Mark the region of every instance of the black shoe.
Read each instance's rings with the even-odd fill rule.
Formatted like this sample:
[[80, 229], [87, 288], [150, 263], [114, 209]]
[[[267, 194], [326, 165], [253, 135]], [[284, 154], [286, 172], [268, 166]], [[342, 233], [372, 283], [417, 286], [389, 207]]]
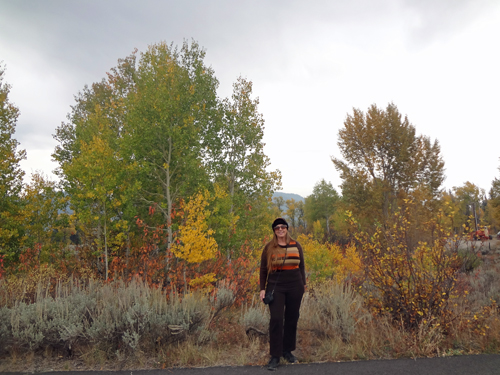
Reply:
[[267, 366], [267, 369], [271, 371], [273, 371], [277, 370], [278, 365], [279, 367], [280, 358], [272, 356]]
[[290, 363], [295, 363], [297, 362], [297, 358], [289, 351], [285, 351], [284, 353], [283, 351], [283, 356], [286, 361]]

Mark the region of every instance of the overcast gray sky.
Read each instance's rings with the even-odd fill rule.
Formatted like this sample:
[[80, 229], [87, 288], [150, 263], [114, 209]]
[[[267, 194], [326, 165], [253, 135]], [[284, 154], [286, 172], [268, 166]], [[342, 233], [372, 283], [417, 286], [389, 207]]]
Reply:
[[223, 97], [231, 95], [233, 82], [241, 75], [254, 82], [254, 94], [260, 98], [260, 111], [265, 117], [265, 151], [271, 160], [271, 169], [280, 169], [282, 173], [283, 191], [308, 196], [318, 181], [324, 178], [337, 188], [341, 181], [330, 156], [338, 156], [337, 135], [347, 114], [355, 107], [365, 111], [372, 103], [384, 108], [392, 101], [417, 129], [417, 133], [426, 135], [440, 142], [446, 169], [445, 188], [460, 186], [469, 181], [488, 191], [494, 178], [500, 176], [500, 29], [500, 0], [321, 0], [297, 1], [263, 0], [244, 1], [228, 0], [138, 1], [116, 0], [0, 0], [0, 59], [7, 67], [5, 81], [12, 85], [10, 99], [21, 111], [15, 136], [29, 155], [22, 165], [28, 176], [37, 169], [55, 179], [51, 173], [57, 166], [50, 157], [56, 144], [52, 137], [57, 126], [64, 121], [76, 94], [86, 85], [101, 80], [120, 58], [128, 56], [135, 49], [145, 52], [147, 45], [163, 41], [180, 45], [184, 39], [195, 40], [207, 50], [206, 63], [212, 66], [220, 83], [219, 94]]

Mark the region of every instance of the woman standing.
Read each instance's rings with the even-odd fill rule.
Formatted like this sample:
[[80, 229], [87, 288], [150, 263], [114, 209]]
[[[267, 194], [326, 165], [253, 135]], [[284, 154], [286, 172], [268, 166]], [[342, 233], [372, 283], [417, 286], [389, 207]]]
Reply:
[[295, 363], [297, 360], [291, 352], [296, 349], [296, 336], [299, 311], [306, 283], [303, 251], [300, 245], [289, 236], [287, 222], [282, 218], [277, 218], [272, 224], [274, 235], [272, 240], [264, 247], [261, 258], [260, 275], [260, 298], [263, 302], [267, 292], [273, 292], [273, 301], [269, 303], [270, 315], [270, 323], [269, 327], [270, 337], [270, 353], [271, 357], [267, 368], [272, 371], [277, 369], [281, 356], [290, 363]]

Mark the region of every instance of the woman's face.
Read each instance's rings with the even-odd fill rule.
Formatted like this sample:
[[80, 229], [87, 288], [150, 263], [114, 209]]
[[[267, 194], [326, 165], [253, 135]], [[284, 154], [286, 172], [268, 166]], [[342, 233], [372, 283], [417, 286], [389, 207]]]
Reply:
[[285, 225], [279, 224], [281, 225], [277, 225], [274, 229], [275, 233], [278, 238], [278, 239], [282, 239], [286, 238], [287, 230], [287, 229], [286, 225]]

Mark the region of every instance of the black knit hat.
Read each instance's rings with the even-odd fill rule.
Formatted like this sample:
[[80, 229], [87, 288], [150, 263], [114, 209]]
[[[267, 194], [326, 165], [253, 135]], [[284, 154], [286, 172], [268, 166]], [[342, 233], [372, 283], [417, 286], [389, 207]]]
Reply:
[[287, 229], [289, 228], [288, 223], [284, 220], [286, 219], [280, 218], [278, 218], [272, 223], [272, 227], [273, 231], [276, 226], [281, 224], [286, 225]]

